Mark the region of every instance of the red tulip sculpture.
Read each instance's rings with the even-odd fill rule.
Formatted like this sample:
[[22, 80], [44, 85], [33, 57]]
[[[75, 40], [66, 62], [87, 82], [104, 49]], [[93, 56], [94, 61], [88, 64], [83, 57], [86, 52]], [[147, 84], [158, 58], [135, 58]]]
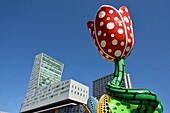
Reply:
[[90, 21], [87, 23], [89, 31], [97, 49], [102, 57], [107, 60], [110, 61], [114, 61], [114, 59], [119, 58], [125, 58], [128, 56], [132, 49], [134, 44], [134, 38], [133, 33], [132, 22], [130, 18], [130, 15], [128, 11], [127, 7], [123, 6], [118, 10], [111, 6], [105, 5], [103, 5], [97, 12], [96, 16], [94, 21]]
[[[105, 59], [112, 62], [115, 62], [115, 69], [114, 76], [113, 80], [106, 85], [106, 89], [107, 93], [111, 98], [106, 102], [103, 101], [103, 98], [107, 97], [106, 95], [102, 96], [98, 103], [97, 108], [97, 113], [104, 113], [108, 110], [109, 113], [112, 112], [112, 113], [125, 111], [127, 113], [131, 113], [135, 112], [142, 113], [157, 113], [155, 112], [162, 113], [163, 111], [163, 107], [161, 103], [158, 99], [156, 95], [152, 92], [148, 90], [142, 89], [133, 89], [121, 88], [124, 83], [124, 78], [126, 74], [125, 69], [124, 59], [127, 58], [131, 51], [133, 47], [134, 43], [134, 38], [132, 24], [132, 20], [131, 20], [129, 12], [126, 6], [122, 6], [118, 10], [111, 6], [107, 5], [102, 5], [99, 9], [96, 14], [95, 19], [94, 21], [89, 21], [87, 24], [90, 33], [96, 47], [101, 56]], [[102, 107], [108, 105], [109, 109], [105, 109], [108, 107]], [[120, 106], [116, 106], [117, 104], [118, 102]], [[120, 104], [122, 103], [127, 103], [125, 104]], [[113, 107], [115, 106], [117, 107], [118, 108]], [[128, 109], [123, 109], [126, 108]]]

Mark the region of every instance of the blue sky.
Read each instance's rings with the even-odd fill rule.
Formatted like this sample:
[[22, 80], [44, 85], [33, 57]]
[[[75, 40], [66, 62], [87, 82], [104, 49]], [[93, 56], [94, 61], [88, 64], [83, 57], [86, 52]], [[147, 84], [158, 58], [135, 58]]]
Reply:
[[168, 113], [170, 110], [169, 103], [170, 105], [170, 92], [169, 88], [170, 76], [169, 72], [170, 68], [170, 36], [169, 31], [170, 21], [170, 6], [169, 8], [170, 1], [166, 0], [141, 0], [139, 1], [131, 0], [56, 0], [1, 0], [0, 3], [0, 78], [0, 111], [5, 111], [11, 113], [18, 113], [22, 102], [23, 102], [27, 89], [35, 55], [43, 52], [65, 64], [65, 66], [62, 79], [64, 80], [72, 78], [90, 87], [90, 96], [92, 93], [92, 81], [100, 77], [113, 72], [114, 68], [114, 64], [106, 61], [100, 56], [95, 48], [88, 31], [86, 24], [88, 20], [93, 20], [96, 12], [101, 5], [108, 4], [118, 8], [123, 5], [127, 6], [130, 12], [134, 27], [135, 43], [134, 48], [130, 56], [127, 58], [125, 63], [127, 72], [130, 73], [133, 88], [141, 88], [148, 89], [156, 93], [164, 105], [164, 113]]

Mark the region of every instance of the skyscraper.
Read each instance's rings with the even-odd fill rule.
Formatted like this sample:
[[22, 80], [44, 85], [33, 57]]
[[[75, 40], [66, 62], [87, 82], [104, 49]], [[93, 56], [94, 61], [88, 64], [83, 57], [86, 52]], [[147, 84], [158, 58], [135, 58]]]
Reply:
[[[114, 77], [114, 73], [110, 73], [112, 74], [109, 74], [100, 78], [97, 79], [93, 81], [93, 90], [92, 88], [93, 93], [93, 97], [95, 97], [99, 100], [102, 95], [107, 93], [106, 92], [105, 86], [106, 86], [108, 82], [112, 81], [113, 77]], [[130, 75], [128, 74], [126, 74], [125, 79], [124, 77], [125, 83], [122, 87], [129, 88], [131, 88], [132, 87], [130, 79]]]
[[[51, 84], [59, 82], [61, 79], [62, 74], [64, 66], [64, 64], [47, 55], [43, 53], [36, 55], [32, 71], [30, 82], [29, 86], [35, 85], [33, 87], [45, 86]], [[32, 83], [33, 82], [35, 83]]]
[[[70, 79], [71, 80], [60, 81], [62, 75], [64, 64], [43, 53], [36, 55], [30, 79], [26, 96], [20, 110], [21, 113], [33, 113], [33, 112], [37, 113], [41, 112], [42, 113], [48, 113], [61, 112], [67, 110], [67, 109], [76, 108], [77, 111], [79, 111], [81, 107], [81, 103], [82, 103], [86, 104], [89, 94], [89, 88], [86, 86], [74, 80]], [[49, 112], [49, 110], [51, 110], [54, 112]], [[81, 109], [82, 113], [84, 112]]]

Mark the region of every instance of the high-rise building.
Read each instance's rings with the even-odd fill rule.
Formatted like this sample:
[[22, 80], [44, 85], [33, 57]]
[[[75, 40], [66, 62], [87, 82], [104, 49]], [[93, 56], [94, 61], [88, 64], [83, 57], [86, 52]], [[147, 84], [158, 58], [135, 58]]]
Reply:
[[43, 53], [36, 55], [33, 67], [29, 86], [31, 90], [33, 86], [34, 87], [45, 86], [47, 85], [59, 82], [61, 79], [62, 74], [64, 66], [64, 64], [47, 55]]
[[[92, 88], [93, 93], [93, 97], [97, 98], [99, 100], [102, 95], [107, 93], [106, 92], [105, 86], [106, 86], [108, 82], [111, 82], [114, 76], [114, 73], [110, 73], [112, 74], [109, 74], [100, 78], [97, 79], [93, 81], [93, 90]], [[126, 74], [125, 78], [124, 76], [125, 84], [121, 85], [123, 86], [121, 87], [130, 88], [132, 87], [130, 79], [130, 75], [128, 74]]]
[[79, 113], [84, 113], [81, 104], [86, 104], [87, 100], [89, 96], [89, 87], [82, 84], [74, 80], [70, 79], [70, 80], [61, 81], [60, 82], [64, 65], [64, 64], [54, 59], [43, 53], [36, 55], [31, 75], [30, 80], [30, 81], [24, 102], [22, 104], [20, 112], [23, 113], [70, 113], [68, 112], [63, 112], [69, 110], [70, 112], [74, 111], [75, 113], [78, 111], [83, 111]]

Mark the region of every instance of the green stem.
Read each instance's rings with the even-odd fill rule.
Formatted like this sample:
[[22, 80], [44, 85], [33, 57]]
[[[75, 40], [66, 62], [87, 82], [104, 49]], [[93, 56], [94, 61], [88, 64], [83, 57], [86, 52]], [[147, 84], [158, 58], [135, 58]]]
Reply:
[[153, 113], [157, 108], [159, 104], [160, 106], [160, 113], [164, 112], [163, 111], [163, 108], [160, 102], [155, 94], [148, 90], [142, 89], [129, 89], [123, 88], [121, 87], [124, 82], [124, 77], [126, 74], [125, 69], [124, 60], [123, 58], [119, 58], [115, 60], [115, 71], [113, 80], [111, 82], [110, 81], [106, 87], [107, 94], [114, 98], [115, 99], [120, 101], [123, 102], [134, 105], [138, 105], [140, 106], [136, 109], [140, 112], [137, 113], [143, 113], [144, 110], [145, 112], [146, 113]]
[[115, 59], [115, 71], [113, 80], [111, 82], [112, 85], [117, 86], [122, 86], [122, 85], [124, 82], [124, 77], [126, 73], [125, 70], [124, 59], [123, 58], [121, 59], [120, 57], [119, 59]]

